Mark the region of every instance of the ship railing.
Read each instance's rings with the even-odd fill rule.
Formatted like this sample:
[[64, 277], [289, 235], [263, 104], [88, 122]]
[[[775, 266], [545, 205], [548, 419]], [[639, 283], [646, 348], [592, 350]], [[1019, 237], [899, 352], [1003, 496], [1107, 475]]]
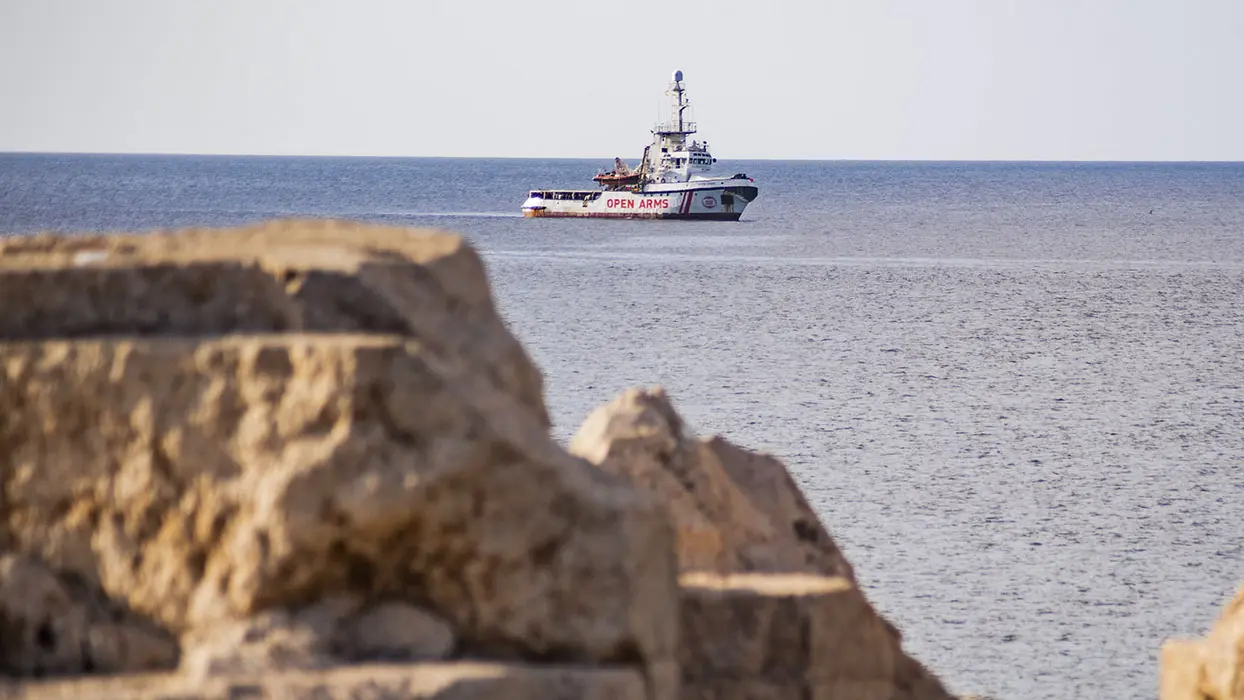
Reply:
[[680, 125], [676, 122], [669, 122], [657, 123], [652, 130], [655, 133], [680, 133], [684, 134], [695, 133], [697, 129], [697, 123], [692, 121], [685, 121]]
[[534, 198], [550, 200], [568, 200], [573, 201], [594, 200], [600, 197], [601, 193], [599, 190], [533, 190], [529, 192], [529, 198]]

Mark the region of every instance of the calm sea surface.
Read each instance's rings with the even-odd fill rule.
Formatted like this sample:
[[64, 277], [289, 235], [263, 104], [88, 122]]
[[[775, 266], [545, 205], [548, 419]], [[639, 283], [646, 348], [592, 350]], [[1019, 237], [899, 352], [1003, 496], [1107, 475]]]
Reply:
[[516, 215], [529, 187], [587, 186], [601, 161], [143, 157], [0, 155], [0, 233], [227, 225], [289, 215], [345, 217], [453, 229], [467, 235], [486, 256], [501, 309], [543, 370], [558, 439], [568, 439], [587, 412], [628, 385], [663, 384], [695, 427], [783, 457], [854, 564], [876, 605], [905, 631], [907, 646], [959, 692], [991, 693], [1001, 698], [1154, 698], [1158, 647], [1167, 636], [1202, 634], [1244, 576], [1244, 164], [1023, 164], [792, 162], [722, 162], [721, 171], [755, 176], [762, 195], [739, 223], [525, 220]]

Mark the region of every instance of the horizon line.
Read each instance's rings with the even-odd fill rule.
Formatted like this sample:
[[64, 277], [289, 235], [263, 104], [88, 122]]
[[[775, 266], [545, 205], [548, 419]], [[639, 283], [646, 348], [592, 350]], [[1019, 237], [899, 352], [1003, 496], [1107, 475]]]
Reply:
[[[613, 156], [468, 156], [446, 155], [368, 155], [346, 154], [280, 154], [276, 153], [160, 151], [73, 151], [7, 150], [0, 149], [0, 156], [17, 155], [100, 156], [234, 158], [344, 159], [473, 160], [585, 161], [590, 160], [612, 160]], [[735, 161], [790, 162], [897, 163], [1044, 163], [1129, 164], [1163, 163], [1170, 164], [1244, 164], [1244, 159], [1163, 159], [1141, 158], [1108, 159], [1008, 158], [857, 158], [834, 157], [736, 157], [718, 160]]]

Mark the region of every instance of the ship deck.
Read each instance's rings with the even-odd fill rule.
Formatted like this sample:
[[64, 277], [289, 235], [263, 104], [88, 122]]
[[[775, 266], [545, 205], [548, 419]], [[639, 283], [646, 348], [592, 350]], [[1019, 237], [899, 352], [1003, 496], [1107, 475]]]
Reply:
[[552, 200], [560, 200], [579, 201], [597, 199], [605, 190], [542, 189], [544, 190], [531, 190], [528, 197]]

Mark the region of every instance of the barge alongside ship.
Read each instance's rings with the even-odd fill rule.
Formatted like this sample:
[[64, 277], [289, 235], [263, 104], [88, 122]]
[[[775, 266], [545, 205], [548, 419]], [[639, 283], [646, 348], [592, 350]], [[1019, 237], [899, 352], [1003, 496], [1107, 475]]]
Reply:
[[600, 190], [532, 190], [522, 208], [525, 217], [575, 217], [738, 220], [746, 207], [759, 193], [754, 181], [743, 173], [724, 178], [710, 175], [715, 160], [706, 141], [688, 140], [696, 131], [696, 123], [684, 117], [689, 105], [681, 71], [676, 71], [667, 94], [672, 98], [672, 113], [669, 121], [657, 124], [652, 128], [653, 141], [645, 150], [639, 167], [633, 169], [616, 157], [613, 171], [598, 173], [594, 178]]

